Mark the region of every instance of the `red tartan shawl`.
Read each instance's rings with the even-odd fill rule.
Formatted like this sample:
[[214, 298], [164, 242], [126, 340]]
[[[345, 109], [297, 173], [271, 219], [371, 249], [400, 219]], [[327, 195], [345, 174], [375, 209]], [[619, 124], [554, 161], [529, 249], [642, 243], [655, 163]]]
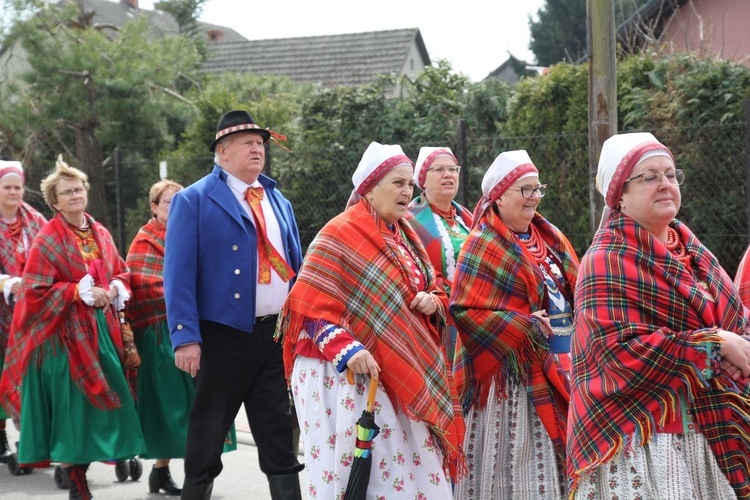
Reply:
[[[12, 277], [20, 277], [23, 272], [23, 266], [19, 264], [16, 249], [16, 243], [8, 235], [4, 234], [0, 238], [0, 273], [9, 275]], [[44, 224], [47, 222], [43, 215], [25, 202], [21, 202], [16, 216], [20, 217], [22, 230], [26, 235], [30, 247], [34, 238]], [[12, 308], [5, 303], [0, 297], [0, 351], [7, 345], [8, 333], [10, 328], [12, 316]]]
[[[0, 401], [11, 415], [17, 416], [20, 409], [20, 386], [32, 354], [49, 338], [58, 335], [68, 355], [71, 378], [92, 404], [103, 409], [117, 408], [121, 404], [118, 395], [110, 389], [98, 361], [98, 335], [95, 309], [74, 298], [77, 284], [88, 271], [75, 238], [62, 216], [58, 214], [41, 229], [31, 247], [23, 277], [23, 284], [15, 309], [6, 358], [7, 363], [0, 380]], [[128, 287], [129, 277], [126, 265], [119, 255], [109, 232], [85, 213], [102, 256], [103, 268], [107, 283], [116, 278]], [[122, 344], [119, 324], [113, 306], [108, 306], [105, 310], [109, 333], [122, 361]]]
[[[380, 380], [393, 403], [412, 419], [423, 422], [429, 427], [443, 451], [447, 467], [455, 478], [462, 459], [460, 450], [464, 435], [464, 424], [454, 385], [446, 364], [440, 342], [440, 334], [429, 317], [411, 310], [409, 305], [418, 291], [412, 283], [398, 257], [397, 244], [383, 221], [364, 199], [326, 224], [309, 247], [299, 274], [283, 306], [277, 326], [277, 335], [283, 335], [284, 360], [287, 379], [292, 371], [295, 346], [304, 323], [340, 325], [366, 347], [381, 367]], [[428, 290], [447, 302], [444, 292], [435, 285], [435, 275], [419, 239], [403, 219], [396, 222], [417, 253], [418, 262], [428, 284]], [[432, 318], [441, 331], [445, 329], [446, 304], [442, 304]]]
[[[544, 277], [538, 265], [527, 249], [505, 225], [494, 209], [485, 212], [472, 230], [460, 253], [450, 301], [450, 307], [462, 341], [472, 362], [467, 382], [464, 406], [477, 405], [480, 409], [486, 405], [491, 384], [494, 380], [501, 396], [509, 378], [523, 384], [563, 464], [564, 456], [569, 390], [564, 371], [549, 350], [549, 344], [531, 313], [544, 308]], [[558, 229], [537, 213], [531, 221], [547, 245], [560, 259], [565, 276], [572, 290], [577, 276], [578, 260], [572, 245]]]
[[153, 218], [140, 229], [133, 241], [128, 252], [126, 262], [130, 272], [130, 285], [133, 293], [127, 304], [127, 315], [132, 327], [139, 329], [166, 319], [166, 312], [163, 281], [164, 246], [166, 231], [166, 226], [155, 218]]
[[734, 282], [743, 303], [746, 307], [750, 307], [750, 246], [743, 256], [736, 273]]
[[720, 349], [720, 338], [714, 332], [715, 328], [741, 333], [747, 329], [745, 310], [731, 281], [713, 254], [703, 246], [687, 227], [675, 220], [674, 224], [693, 259], [692, 268], [707, 285], [715, 303], [705, 298], [691, 273], [643, 227], [618, 211], [613, 211], [604, 228], [596, 233], [591, 246], [582, 260], [577, 287], [575, 323], [576, 328], [572, 344], [571, 398], [569, 418], [568, 469], [571, 499], [582, 475], [609, 461], [627, 445], [643, 446], [652, 439], [656, 425], [665, 425], [680, 417], [680, 399], [693, 410], [700, 432], [704, 434], [721, 468], [740, 499], [750, 499], [750, 382], [744, 378], [736, 383], [723, 373], [703, 371], [710, 366], [710, 353]]

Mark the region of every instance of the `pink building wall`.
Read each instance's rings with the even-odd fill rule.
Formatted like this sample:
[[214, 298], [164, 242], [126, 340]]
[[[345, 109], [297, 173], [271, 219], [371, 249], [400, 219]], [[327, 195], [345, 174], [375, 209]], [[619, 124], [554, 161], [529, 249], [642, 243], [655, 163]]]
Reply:
[[668, 53], [695, 52], [703, 56], [711, 55], [739, 62], [750, 67], [750, 0], [690, 0], [680, 7], [672, 17], [667, 19], [666, 28], [660, 40], [663, 50]]

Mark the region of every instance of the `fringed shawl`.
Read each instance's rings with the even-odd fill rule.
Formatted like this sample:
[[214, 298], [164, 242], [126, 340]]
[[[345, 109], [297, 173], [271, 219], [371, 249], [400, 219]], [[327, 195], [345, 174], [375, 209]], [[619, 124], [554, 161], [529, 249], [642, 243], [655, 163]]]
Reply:
[[[9, 236], [4, 234], [0, 238], [0, 273], [9, 275], [12, 277], [20, 277], [23, 272], [23, 267], [18, 261], [18, 257], [16, 251], [16, 245]], [[25, 234], [30, 248], [34, 238], [44, 224], [47, 222], [43, 215], [25, 202], [21, 202], [17, 214], [20, 218], [22, 230]], [[5, 303], [0, 297], [0, 350], [7, 345], [8, 333], [10, 329], [12, 316], [12, 308]]]
[[153, 218], [139, 230], [129, 249], [126, 262], [130, 272], [130, 283], [132, 295], [127, 304], [127, 313], [131, 327], [139, 329], [166, 319], [166, 311], [164, 295], [163, 269], [164, 259], [164, 243], [167, 227], [155, 218]]
[[[532, 312], [544, 309], [544, 277], [538, 265], [527, 249], [505, 225], [495, 210], [491, 209], [485, 212], [470, 234], [461, 251], [451, 296], [450, 307], [462, 341], [472, 361], [464, 402], [465, 407], [475, 406], [482, 408], [486, 405], [492, 381], [502, 392], [510, 378], [523, 385], [557, 451], [559, 459], [564, 462], [565, 436], [569, 394], [568, 384], [563, 369], [549, 350], [549, 342], [540, 331]], [[547, 245], [560, 259], [565, 277], [573, 290], [578, 268], [578, 259], [570, 243], [560, 231], [538, 213], [531, 221]]]
[[[464, 435], [464, 425], [453, 382], [447, 369], [439, 338], [445, 327], [446, 304], [441, 305], [431, 318], [408, 308], [417, 291], [397, 257], [397, 244], [383, 221], [363, 198], [355, 205], [326, 224], [310, 245], [299, 274], [282, 309], [277, 327], [277, 335], [283, 335], [284, 360], [287, 378], [291, 375], [295, 346], [304, 324], [336, 324], [345, 329], [368, 349], [381, 367], [380, 380], [393, 403], [410, 418], [425, 423], [432, 432], [444, 453], [447, 468], [455, 478], [463, 464], [460, 449]], [[428, 284], [428, 291], [447, 301], [445, 294], [435, 283], [435, 275], [424, 250], [416, 235], [406, 222], [399, 220], [398, 224], [414, 249]]]
[[[98, 361], [98, 335], [95, 309], [75, 299], [76, 286], [88, 271], [75, 238], [62, 216], [58, 214], [40, 230], [30, 250], [24, 274], [21, 292], [15, 307], [5, 366], [0, 383], [0, 403], [16, 418], [20, 409], [21, 382], [33, 354], [49, 338], [58, 335], [67, 353], [72, 379], [90, 402], [98, 408], [112, 409], [120, 406], [119, 396], [109, 387]], [[127, 288], [129, 276], [125, 263], [119, 255], [109, 232], [101, 225], [85, 214], [102, 257], [103, 270], [108, 283], [113, 279], [119, 279]], [[118, 354], [122, 361], [122, 344], [119, 325], [113, 306], [109, 305], [104, 309], [109, 331]]]
[[724, 373], [709, 371], [711, 354], [720, 348], [720, 338], [714, 331], [718, 328], [743, 334], [748, 326], [744, 308], [731, 281], [713, 254], [704, 247], [684, 224], [673, 222], [693, 259], [692, 268], [707, 285], [714, 302], [707, 300], [690, 272], [644, 228], [618, 211], [613, 211], [605, 227], [597, 232], [590, 248], [582, 260], [577, 289], [575, 323], [576, 328], [572, 344], [572, 361], [568, 459], [571, 499], [582, 475], [607, 462], [629, 445], [643, 446], [652, 439], [657, 425], [665, 425], [680, 417], [680, 399], [692, 410], [700, 431], [706, 438], [721, 468], [741, 500], [750, 498], [748, 471], [750, 467], [750, 386], [746, 377], [735, 382]]

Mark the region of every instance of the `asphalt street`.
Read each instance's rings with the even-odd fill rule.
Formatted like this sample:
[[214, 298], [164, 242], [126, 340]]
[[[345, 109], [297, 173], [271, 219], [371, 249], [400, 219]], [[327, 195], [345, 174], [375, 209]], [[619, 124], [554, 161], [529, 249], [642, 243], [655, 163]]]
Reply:
[[[222, 455], [224, 468], [221, 474], [215, 481], [211, 500], [270, 500], [266, 477], [259, 471], [257, 453], [242, 409], [239, 414], [236, 423], [238, 442], [238, 450]], [[148, 490], [148, 476], [153, 466], [154, 460], [141, 460], [142, 474], [140, 480], [134, 481], [130, 478], [122, 482], [117, 479], [114, 466], [103, 463], [92, 463], [87, 475], [91, 491], [96, 500], [153, 500], [161, 498], [179, 498], [167, 497], [164, 493], [150, 494]], [[30, 475], [12, 476], [5, 464], [0, 464], [0, 500], [57, 499], [62, 500], [68, 498], [68, 491], [57, 488], [54, 477], [55, 467], [35, 469]], [[169, 467], [176, 484], [181, 485], [184, 477], [182, 460], [173, 460]], [[14, 449], [18, 434], [9, 419], [7, 423], [9, 441]], [[304, 499], [306, 478], [304, 471], [300, 475]]]

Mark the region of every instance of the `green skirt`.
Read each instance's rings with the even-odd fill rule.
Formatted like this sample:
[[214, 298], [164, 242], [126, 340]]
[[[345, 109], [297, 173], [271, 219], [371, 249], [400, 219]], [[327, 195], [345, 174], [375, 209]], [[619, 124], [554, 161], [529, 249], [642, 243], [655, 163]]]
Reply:
[[[146, 444], [146, 453], [142, 454], [143, 458], [161, 459], [184, 458], [189, 417], [195, 394], [194, 381], [190, 375], [176, 367], [168, 327], [165, 320], [135, 331], [135, 342], [142, 362], [138, 374], [138, 383], [136, 407]], [[225, 452], [236, 450], [236, 433], [233, 425], [223, 447]]]
[[20, 463], [34, 463], [48, 460], [76, 464], [131, 458], [146, 451], [134, 404], [122, 367], [111, 339], [104, 315], [101, 310], [97, 310], [97, 325], [99, 332], [99, 362], [109, 386], [120, 397], [121, 407], [111, 410], [103, 410], [92, 405], [71, 378], [67, 353], [57, 335], [46, 341], [33, 355], [23, 379], [21, 391], [20, 429], [18, 458]]

